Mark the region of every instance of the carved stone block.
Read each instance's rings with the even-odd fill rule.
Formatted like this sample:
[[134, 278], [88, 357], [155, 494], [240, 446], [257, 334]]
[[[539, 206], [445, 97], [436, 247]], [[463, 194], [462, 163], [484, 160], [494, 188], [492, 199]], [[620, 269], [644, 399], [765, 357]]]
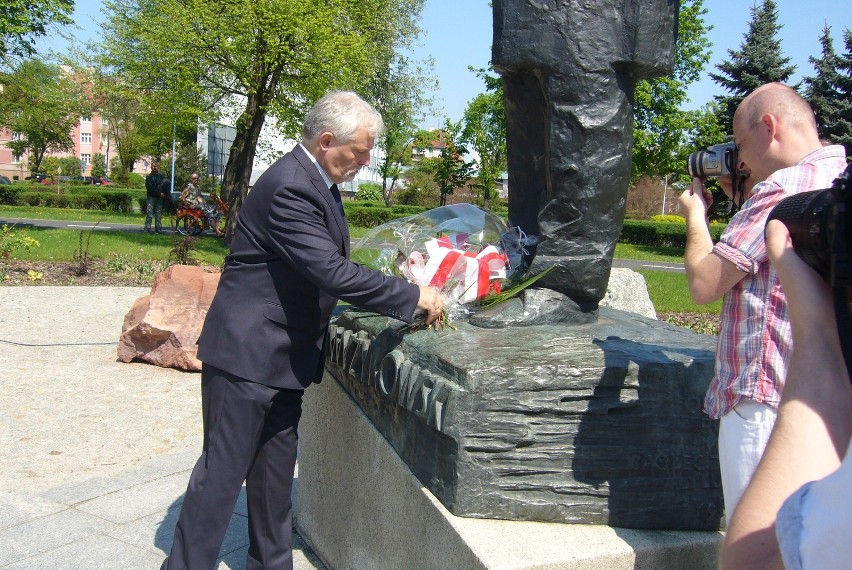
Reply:
[[630, 528], [711, 530], [719, 528], [722, 506], [715, 425], [702, 412], [703, 396], [713, 372], [714, 338], [629, 313], [601, 307], [597, 322], [569, 326], [539, 325], [520, 328], [481, 329], [464, 322], [455, 323], [458, 330], [402, 332], [400, 322], [354, 309], [340, 315], [331, 328], [326, 373], [344, 387], [420, 480], [453, 514], [470, 517], [599, 524]]

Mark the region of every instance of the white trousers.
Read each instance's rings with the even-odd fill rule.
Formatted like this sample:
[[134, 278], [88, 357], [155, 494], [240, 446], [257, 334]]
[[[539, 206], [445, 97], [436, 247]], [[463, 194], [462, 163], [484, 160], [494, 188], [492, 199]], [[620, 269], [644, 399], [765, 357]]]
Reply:
[[729, 524], [735, 508], [747, 487], [765, 449], [777, 415], [777, 410], [771, 406], [744, 399], [731, 411], [721, 418], [718, 439], [720, 468], [725, 507], [726, 525]]

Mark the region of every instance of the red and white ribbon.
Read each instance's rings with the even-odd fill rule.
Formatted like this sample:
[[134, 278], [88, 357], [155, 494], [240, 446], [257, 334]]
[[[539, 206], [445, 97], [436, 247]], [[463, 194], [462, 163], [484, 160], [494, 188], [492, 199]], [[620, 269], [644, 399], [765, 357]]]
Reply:
[[402, 270], [408, 279], [419, 285], [437, 287], [449, 300], [465, 303], [481, 299], [487, 295], [490, 289], [499, 291], [499, 284], [492, 284], [493, 279], [506, 279], [508, 258], [493, 245], [488, 245], [478, 252], [467, 250], [466, 234], [456, 234], [430, 240], [425, 243], [426, 253], [415, 251], [410, 254]]

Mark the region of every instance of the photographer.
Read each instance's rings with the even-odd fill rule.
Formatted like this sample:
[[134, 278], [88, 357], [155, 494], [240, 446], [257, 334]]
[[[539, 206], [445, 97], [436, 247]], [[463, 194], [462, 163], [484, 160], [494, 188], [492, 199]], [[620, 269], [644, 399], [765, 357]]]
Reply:
[[[717, 243], [713, 244], [706, 218], [707, 209], [712, 200], [701, 179], [695, 178], [690, 188], [681, 195], [679, 203], [686, 218], [687, 238], [684, 261], [692, 298], [699, 304], [709, 303], [723, 297], [715, 373], [705, 398], [705, 411], [711, 418], [719, 419], [719, 456], [726, 513], [728, 521], [762, 454], [774, 423], [786, 374], [786, 364], [792, 346], [786, 301], [779, 282], [768, 261], [763, 233], [768, 214], [779, 201], [789, 195], [828, 187], [846, 165], [843, 146], [823, 146], [819, 139], [813, 113], [806, 101], [791, 87], [772, 82], [755, 90], [742, 101], [734, 116], [733, 129], [738, 155], [731, 169], [742, 182], [743, 202]], [[728, 196], [734, 198], [739, 181], [725, 177], [718, 180]]]
[[[776, 423], [764, 455], [731, 521], [722, 550], [722, 568], [780, 568], [783, 561], [785, 568], [844, 568], [852, 558], [852, 500], [848, 497], [852, 483], [852, 457], [848, 452], [852, 430], [852, 391], [837, 332], [833, 299], [828, 284], [794, 252], [789, 232], [781, 222], [772, 219], [766, 229], [766, 247], [789, 300], [790, 319], [795, 347], [790, 357], [787, 383]], [[844, 455], [843, 465], [835, 472]], [[778, 518], [776, 540], [776, 514]]]

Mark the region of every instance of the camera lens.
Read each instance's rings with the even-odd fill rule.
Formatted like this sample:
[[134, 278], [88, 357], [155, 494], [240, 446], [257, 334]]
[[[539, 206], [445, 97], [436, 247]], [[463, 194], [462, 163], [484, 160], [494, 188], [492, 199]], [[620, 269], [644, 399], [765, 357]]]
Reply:
[[799, 193], [785, 198], [774, 207], [767, 219], [767, 223], [774, 218], [781, 221], [789, 230], [795, 252], [810, 266], [827, 279], [830, 271], [830, 262], [832, 222], [832, 207], [837, 201], [834, 190], [826, 189]]
[[689, 156], [688, 165], [688, 171], [691, 177], [706, 178], [703, 166], [703, 157], [706, 151], [696, 151]]

